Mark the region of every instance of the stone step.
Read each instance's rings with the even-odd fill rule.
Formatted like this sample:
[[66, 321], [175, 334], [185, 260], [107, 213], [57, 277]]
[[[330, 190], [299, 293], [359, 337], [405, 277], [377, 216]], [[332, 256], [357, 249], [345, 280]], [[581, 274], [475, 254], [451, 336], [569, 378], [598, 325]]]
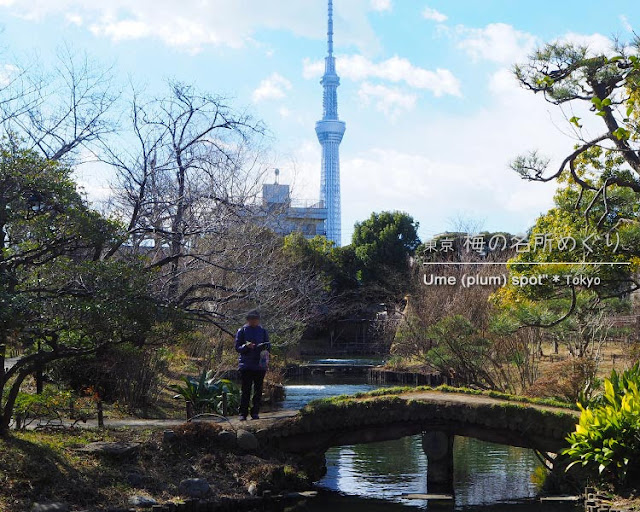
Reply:
[[442, 494], [430, 494], [408, 493], [404, 493], [400, 496], [405, 499], [416, 500], [421, 500], [444, 501], [450, 501], [454, 499], [452, 495]]
[[545, 502], [576, 502], [580, 501], [581, 498], [578, 496], [546, 496], [540, 498], [540, 501]]

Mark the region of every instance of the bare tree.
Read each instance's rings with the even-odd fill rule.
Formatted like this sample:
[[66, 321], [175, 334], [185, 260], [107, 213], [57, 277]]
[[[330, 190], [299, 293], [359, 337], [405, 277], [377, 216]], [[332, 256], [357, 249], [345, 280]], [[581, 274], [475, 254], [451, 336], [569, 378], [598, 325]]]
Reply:
[[102, 159], [115, 169], [117, 178], [114, 188], [113, 209], [127, 224], [128, 238], [113, 246], [103, 257], [111, 258], [130, 253], [147, 258], [148, 270], [153, 271], [157, 289], [167, 302], [196, 320], [206, 321], [229, 333], [238, 319], [239, 312], [257, 304], [275, 316], [288, 319], [280, 325], [294, 328], [311, 309], [316, 283], [312, 277], [290, 275], [282, 251], [282, 239], [266, 229], [259, 197], [264, 174], [270, 168], [263, 149], [264, 127], [249, 115], [231, 108], [224, 98], [200, 92], [182, 83], [169, 82], [169, 94], [165, 97], [146, 100], [134, 91], [131, 103], [131, 129], [136, 144], [107, 142], [101, 151]]
[[76, 155], [80, 147], [88, 147], [116, 129], [117, 122], [110, 114], [119, 96], [111, 69], [103, 69], [93, 63], [86, 54], [80, 54], [65, 46], [58, 53], [56, 64], [51, 70], [38, 71], [35, 65], [18, 69], [8, 86], [0, 93], [0, 114], [4, 131], [9, 132], [24, 140], [26, 147], [36, 150], [47, 159], [58, 160]]

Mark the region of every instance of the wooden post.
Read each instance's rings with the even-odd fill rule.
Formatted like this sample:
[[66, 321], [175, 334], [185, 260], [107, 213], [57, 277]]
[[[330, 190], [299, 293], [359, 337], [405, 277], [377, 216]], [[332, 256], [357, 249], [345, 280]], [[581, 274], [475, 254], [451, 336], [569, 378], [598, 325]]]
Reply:
[[101, 400], [100, 399], [97, 403], [97, 411], [98, 427], [100, 428], [104, 428], [104, 421], [103, 404]]
[[193, 406], [192, 402], [188, 401], [186, 401], [186, 419], [189, 420], [194, 416]]
[[226, 417], [228, 416], [228, 397], [227, 392], [223, 392], [222, 395], [222, 415]]

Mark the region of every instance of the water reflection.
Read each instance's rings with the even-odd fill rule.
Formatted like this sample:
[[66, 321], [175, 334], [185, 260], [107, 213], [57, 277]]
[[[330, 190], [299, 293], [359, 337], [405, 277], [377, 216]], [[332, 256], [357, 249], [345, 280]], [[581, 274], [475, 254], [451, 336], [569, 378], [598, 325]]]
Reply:
[[468, 438], [457, 437], [454, 446], [454, 479], [456, 494], [456, 502], [463, 506], [484, 504], [533, 497], [537, 495], [538, 489], [532, 478], [536, 469], [540, 467], [540, 463], [532, 450], [487, 443]]
[[[454, 451], [455, 469], [455, 504], [428, 503], [424, 500], [410, 500], [402, 497], [403, 494], [423, 494], [427, 492], [426, 479], [428, 463], [421, 446], [421, 436], [412, 436], [400, 440], [331, 449], [327, 454], [328, 474], [319, 484], [322, 488], [348, 495], [396, 503], [405, 508], [439, 510], [500, 510], [499, 503], [508, 504], [508, 510], [529, 511], [553, 510], [534, 501], [526, 503], [521, 501], [536, 496], [537, 488], [530, 478], [540, 464], [532, 451], [523, 449], [487, 443], [468, 438], [456, 438]], [[554, 506], [554, 510], [573, 510], [565, 505]], [[368, 502], [366, 510], [373, 510], [374, 505]], [[379, 510], [397, 510], [390, 506]]]
[[415, 437], [408, 437], [395, 441], [359, 445], [355, 446], [334, 448], [327, 452], [327, 476], [318, 484], [325, 488], [349, 494], [398, 501], [402, 501], [398, 496], [404, 493], [426, 493], [426, 459]]

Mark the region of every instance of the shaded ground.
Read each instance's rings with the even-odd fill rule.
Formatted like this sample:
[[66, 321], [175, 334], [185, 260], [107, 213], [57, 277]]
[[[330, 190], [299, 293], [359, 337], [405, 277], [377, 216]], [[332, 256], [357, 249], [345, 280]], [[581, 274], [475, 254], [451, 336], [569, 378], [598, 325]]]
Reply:
[[[298, 468], [297, 461], [289, 456], [259, 449], [254, 453], [246, 453], [224, 444], [217, 435], [221, 428], [218, 424], [198, 423], [175, 427], [176, 437], [170, 441], [163, 441], [163, 432], [157, 429], [87, 430], [67, 430], [17, 433], [8, 439], [0, 439], [0, 509], [4, 512], [22, 512], [30, 510], [34, 502], [62, 502], [72, 505], [72, 510], [105, 510], [111, 507], [126, 507], [130, 496], [145, 496], [163, 503], [183, 500], [179, 487], [180, 481], [190, 478], [204, 478], [211, 484], [211, 491], [207, 498], [244, 498], [250, 496], [249, 487], [253, 482], [258, 492], [268, 488], [275, 492], [308, 489], [311, 484]], [[95, 441], [140, 443], [135, 452], [120, 456], [97, 453], [85, 453], [79, 449]]]
[[[291, 418], [297, 415], [299, 411], [295, 410], [280, 410], [276, 411], [261, 413], [261, 420], [248, 420], [242, 423], [237, 416], [226, 420], [216, 417], [204, 417], [195, 419], [196, 422], [220, 423], [223, 428], [227, 428], [236, 429], [241, 428], [251, 430], [255, 430], [269, 426], [277, 423], [278, 421]], [[126, 417], [110, 419], [105, 417], [104, 423], [105, 429], [120, 429], [124, 428], [135, 429], [170, 429], [185, 423], [185, 419], [155, 419]], [[62, 423], [53, 423], [47, 426], [50, 428], [63, 427], [75, 427], [79, 429], [98, 429], [98, 423], [97, 419], [93, 418], [86, 421], [73, 424], [69, 420]], [[36, 423], [32, 423], [26, 429], [30, 431], [35, 430], [40, 430], [43, 426]]]

